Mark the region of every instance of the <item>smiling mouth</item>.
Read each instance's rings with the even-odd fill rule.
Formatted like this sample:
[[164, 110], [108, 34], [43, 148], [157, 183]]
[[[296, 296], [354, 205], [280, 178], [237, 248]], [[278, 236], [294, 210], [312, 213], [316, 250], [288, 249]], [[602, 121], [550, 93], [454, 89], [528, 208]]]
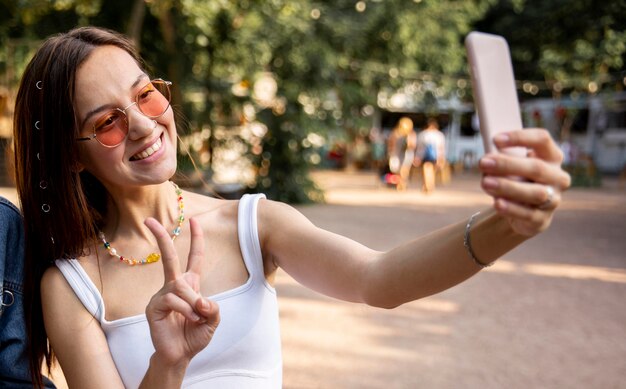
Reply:
[[147, 158], [153, 154], [157, 151], [162, 147], [162, 142], [161, 137], [157, 138], [156, 142], [146, 149], [141, 152], [134, 155], [129, 159], [132, 161], [136, 161], [141, 160]]

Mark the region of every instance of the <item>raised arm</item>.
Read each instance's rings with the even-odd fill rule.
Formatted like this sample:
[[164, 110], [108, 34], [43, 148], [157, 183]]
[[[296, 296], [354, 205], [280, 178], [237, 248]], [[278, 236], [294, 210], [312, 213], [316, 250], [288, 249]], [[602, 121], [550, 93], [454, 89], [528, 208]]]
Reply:
[[[468, 219], [405, 243], [387, 252], [378, 252], [351, 240], [316, 227], [292, 207], [264, 200], [259, 210], [261, 235], [267, 266], [280, 266], [301, 283], [320, 292], [337, 298], [383, 307], [392, 307], [445, 290], [465, 280], [525, 240], [546, 229], [551, 222], [553, 213], [560, 201], [560, 192], [569, 186], [569, 176], [560, 169], [561, 153], [544, 130], [525, 130], [510, 133], [508, 137], [496, 140], [498, 147], [517, 145], [529, 148], [529, 158], [514, 158], [503, 155], [488, 155], [480, 162], [484, 175], [481, 186], [494, 198], [494, 207]], [[524, 177], [523, 181], [511, 177]]]
[[[155, 351], [151, 357], [140, 388], [180, 388], [190, 360], [209, 343], [219, 323], [219, 309], [217, 304], [202, 297], [199, 293], [199, 282], [204, 252], [201, 226], [192, 218], [190, 222], [192, 241], [187, 270], [181, 274], [180, 264], [169, 234], [155, 219], [149, 219], [145, 222], [157, 239], [162, 255], [165, 279], [164, 285], [152, 298], [146, 309], [146, 314]], [[50, 268], [44, 275], [42, 282], [42, 301], [45, 326], [52, 347], [59, 360], [68, 383], [71, 388], [125, 388], [112, 358], [107, 341], [98, 321], [84, 307], [58, 269]]]
[[190, 218], [190, 223], [192, 238], [189, 258], [186, 271], [181, 273], [179, 260], [171, 238], [165, 228], [154, 219], [148, 218], [145, 223], [157, 239], [162, 256], [165, 280], [163, 288], [153, 296], [146, 309], [146, 314], [155, 351], [150, 360], [150, 366], [140, 387], [145, 388], [180, 388], [188, 365], [195, 355], [207, 346], [211, 340], [220, 321], [218, 305], [203, 297], [199, 292], [204, 248], [202, 228], [194, 218]]

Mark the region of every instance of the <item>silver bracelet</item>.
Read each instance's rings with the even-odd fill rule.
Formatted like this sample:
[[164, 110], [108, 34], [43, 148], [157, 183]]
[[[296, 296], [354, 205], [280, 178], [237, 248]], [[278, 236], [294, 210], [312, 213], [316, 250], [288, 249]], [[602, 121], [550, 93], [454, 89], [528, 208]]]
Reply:
[[480, 211], [472, 215], [469, 219], [466, 226], [464, 236], [464, 245], [470, 257], [477, 266], [484, 268], [491, 266], [495, 261], [486, 264], [478, 260], [473, 251], [470, 240], [470, 230], [475, 217], [479, 215]]

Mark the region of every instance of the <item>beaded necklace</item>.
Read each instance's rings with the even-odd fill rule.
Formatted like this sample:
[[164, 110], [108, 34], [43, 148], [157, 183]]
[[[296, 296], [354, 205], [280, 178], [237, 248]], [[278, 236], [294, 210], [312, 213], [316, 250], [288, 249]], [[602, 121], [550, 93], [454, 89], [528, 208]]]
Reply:
[[[119, 258], [120, 261], [132, 266], [139, 264], [147, 264], [159, 261], [161, 255], [157, 253], [150, 253], [146, 258], [136, 259], [133, 257], [128, 258], [118, 254], [116, 249], [111, 246], [110, 242], [107, 241], [103, 232], [99, 233], [100, 238], [104, 244], [104, 248], [108, 251], [110, 255]], [[172, 182], [177, 196], [179, 213], [177, 220], [178, 224], [174, 230], [173, 230], [171, 238], [173, 242], [181, 233], [181, 227], [184, 221], [184, 206], [182, 194], [182, 190], [174, 183]]]

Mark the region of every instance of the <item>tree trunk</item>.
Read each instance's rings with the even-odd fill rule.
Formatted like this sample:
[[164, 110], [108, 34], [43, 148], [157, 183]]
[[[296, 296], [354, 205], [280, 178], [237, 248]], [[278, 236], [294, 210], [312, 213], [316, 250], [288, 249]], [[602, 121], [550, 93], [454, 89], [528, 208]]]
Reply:
[[131, 38], [135, 45], [138, 51], [140, 51], [141, 43], [141, 33], [146, 9], [145, 0], [135, 0], [133, 6], [130, 19], [127, 28], [127, 35]]
[[173, 82], [172, 89], [172, 101], [174, 105], [182, 105], [183, 100], [180, 88], [179, 77], [180, 72], [178, 59], [180, 56], [176, 49], [176, 35], [170, 7], [162, 7], [159, 13], [159, 23], [164, 41], [165, 45], [166, 53], [169, 59], [168, 68], [167, 70], [169, 79]]

